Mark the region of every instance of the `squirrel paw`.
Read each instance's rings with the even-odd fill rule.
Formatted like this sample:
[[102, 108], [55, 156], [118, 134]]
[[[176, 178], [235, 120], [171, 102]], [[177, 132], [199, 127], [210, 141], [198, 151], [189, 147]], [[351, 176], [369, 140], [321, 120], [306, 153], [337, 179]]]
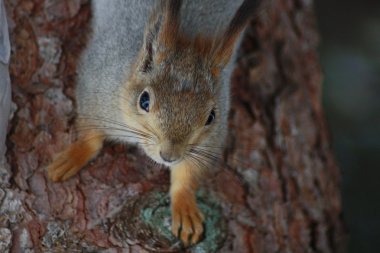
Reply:
[[197, 206], [195, 199], [192, 193], [191, 196], [183, 196], [183, 195], [172, 198], [172, 233], [177, 237], [181, 239], [185, 246], [191, 245], [197, 243], [200, 239], [202, 235], [203, 231], [203, 215]]
[[72, 157], [70, 156], [70, 152], [66, 151], [65, 151], [60, 154], [59, 155], [48, 168], [48, 176], [51, 180], [55, 182], [59, 181], [63, 181], [68, 179], [73, 176], [80, 170], [82, 166]]
[[102, 134], [93, 131], [88, 133], [72, 144], [58, 156], [48, 168], [48, 177], [53, 181], [63, 181], [68, 179], [73, 176], [95, 156], [101, 148], [104, 137]]

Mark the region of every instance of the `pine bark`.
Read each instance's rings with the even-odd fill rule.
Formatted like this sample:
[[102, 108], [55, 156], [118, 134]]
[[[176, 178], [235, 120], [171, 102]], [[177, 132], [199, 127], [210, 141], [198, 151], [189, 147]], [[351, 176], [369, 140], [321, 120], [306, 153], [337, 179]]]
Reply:
[[141, 210], [149, 210], [155, 205], [163, 207], [163, 220], [168, 221], [166, 193], [169, 185], [169, 175], [166, 169], [152, 165], [137, 148], [120, 145], [106, 145], [101, 154], [77, 176], [65, 183], [52, 183], [47, 179], [46, 168], [53, 156], [74, 139], [75, 104], [74, 93], [78, 56], [85, 45], [91, 13], [89, 2], [85, 0], [5, 0], [10, 28], [12, 51], [10, 69], [13, 93], [13, 113], [7, 139], [7, 166], [0, 169], [0, 252], [9, 252], [246, 252], [264, 253], [285, 252], [343, 252], [345, 233], [341, 218], [340, 173], [333, 156], [321, 105], [321, 72], [317, 53], [318, 39], [312, 0], [281, 0], [263, 1], [260, 12], [249, 27], [239, 52], [240, 56], [232, 80], [232, 107], [229, 123], [229, 134], [224, 156], [216, 173], [204, 181], [199, 198], [213, 223], [204, 240], [207, 245], [184, 249], [169, 236], [161, 234], [142, 221]]

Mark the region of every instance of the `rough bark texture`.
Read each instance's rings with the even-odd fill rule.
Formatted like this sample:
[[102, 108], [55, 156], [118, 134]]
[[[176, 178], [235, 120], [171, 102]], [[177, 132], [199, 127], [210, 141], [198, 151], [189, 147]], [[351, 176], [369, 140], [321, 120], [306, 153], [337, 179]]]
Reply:
[[[13, 91], [13, 116], [8, 133], [7, 156], [9, 167], [0, 169], [0, 252], [149, 252], [154, 250], [181, 251], [178, 244], [170, 247], [174, 240], [163, 231], [157, 233], [149, 224], [150, 214], [162, 217], [161, 227], [168, 228], [167, 198], [161, 192], [168, 191], [169, 175], [167, 169], [154, 167], [138, 149], [117, 145], [107, 145], [96, 159], [78, 175], [65, 183], [53, 183], [47, 180], [45, 169], [55, 153], [62, 150], [74, 137], [75, 100], [73, 96], [77, 58], [85, 44], [91, 8], [86, 0], [6, 0], [12, 44], [11, 72]], [[269, 0], [263, 2], [260, 13], [247, 32], [233, 79], [233, 106], [230, 116], [230, 131], [224, 159], [217, 173], [206, 180], [199, 197], [202, 208], [206, 214], [206, 236], [204, 243], [185, 251], [192, 252], [257, 252], [261, 253], [284, 252], [341, 252], [344, 232], [340, 215], [339, 172], [332, 155], [320, 102], [321, 76], [316, 49], [318, 42], [311, 0]], [[163, 207], [162, 212], [157, 212], [157, 206]]]

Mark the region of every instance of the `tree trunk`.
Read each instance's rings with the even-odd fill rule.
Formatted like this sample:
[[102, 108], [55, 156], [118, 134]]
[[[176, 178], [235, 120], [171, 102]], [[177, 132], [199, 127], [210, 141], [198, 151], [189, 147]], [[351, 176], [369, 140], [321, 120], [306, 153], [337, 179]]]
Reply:
[[229, 135], [224, 157], [216, 174], [206, 179], [197, 199], [206, 216], [204, 241], [185, 251], [169, 232], [170, 220], [168, 197], [169, 175], [167, 169], [153, 166], [137, 148], [119, 145], [106, 145], [101, 154], [74, 178], [64, 183], [53, 183], [46, 178], [46, 167], [54, 155], [72, 141], [74, 136], [75, 102], [73, 94], [75, 84], [77, 59], [86, 41], [90, 16], [89, 2], [85, 0], [5, 0], [11, 34], [12, 54], [10, 69], [13, 93], [13, 117], [10, 124], [7, 142], [8, 167], [0, 169], [0, 252], [240, 252], [272, 253], [277, 252], [341, 252], [344, 247], [344, 230], [341, 218], [341, 202], [339, 193], [340, 175], [332, 154], [320, 101], [321, 95], [321, 73], [316, 50], [318, 42], [311, 0], [281, 0], [263, 1], [260, 12], [247, 31], [232, 82], [232, 105]]

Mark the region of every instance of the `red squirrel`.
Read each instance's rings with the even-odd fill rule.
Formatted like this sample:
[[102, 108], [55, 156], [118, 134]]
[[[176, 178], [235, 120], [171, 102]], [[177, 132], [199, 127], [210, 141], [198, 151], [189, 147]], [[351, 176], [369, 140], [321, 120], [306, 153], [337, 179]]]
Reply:
[[115, 140], [121, 142], [136, 144], [153, 160], [170, 168], [171, 178], [170, 190], [172, 219], [172, 232], [186, 244], [193, 244], [198, 242], [203, 232], [203, 216], [196, 203], [195, 192], [203, 172], [213, 165], [215, 154], [221, 154], [227, 131], [227, 120], [230, 104], [230, 79], [237, 48], [240, 42], [241, 36], [257, 5], [256, 0], [164, 0], [160, 1], [140, 0], [93, 0], [92, 36], [81, 58], [76, 89], [77, 113], [76, 126], [80, 132], [78, 139], [57, 156], [48, 169], [48, 174], [51, 180], [58, 181], [66, 180], [74, 175], [99, 153], [105, 140]]

